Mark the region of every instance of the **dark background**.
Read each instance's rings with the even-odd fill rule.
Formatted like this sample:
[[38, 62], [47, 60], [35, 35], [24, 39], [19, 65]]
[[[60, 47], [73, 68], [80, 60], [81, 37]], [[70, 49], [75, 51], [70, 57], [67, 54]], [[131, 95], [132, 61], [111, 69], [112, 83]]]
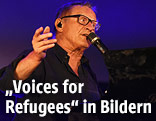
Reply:
[[[99, 20], [102, 25], [100, 29], [97, 33], [108, 48], [113, 50], [124, 49], [150, 47], [156, 46], [156, 4], [155, 0], [88, 0], [97, 7], [97, 16]], [[56, 10], [65, 3], [69, 2], [74, 0], [24, 0], [23, 0], [0, 0], [0, 68], [7, 65], [25, 49], [31, 48], [31, 43], [32, 37], [36, 29], [41, 26], [45, 27], [45, 26], [49, 25], [52, 30], [55, 17]], [[107, 74], [103, 60], [100, 54], [94, 47], [90, 47], [86, 53], [87, 57], [90, 59], [92, 66], [96, 73], [99, 80], [103, 80], [107, 81], [108, 79], [106, 76]]]
[[[97, 7], [97, 16], [99, 21], [102, 25], [100, 29], [97, 33], [100, 37], [103, 42], [110, 50], [131, 49], [135, 48], [156, 47], [156, 0], [87, 0]], [[23, 51], [23, 50], [31, 48], [31, 43], [32, 37], [36, 29], [42, 26], [44, 27], [48, 25], [53, 29], [55, 14], [57, 9], [63, 4], [75, 0], [14, 0], [0, 0], [0, 68], [1, 68], [7, 65]], [[97, 76], [98, 80], [99, 80], [103, 83], [108, 83], [108, 73], [105, 67], [106, 67], [104, 63], [103, 58], [98, 51], [94, 47], [90, 47], [86, 52], [87, 57], [90, 59], [92, 67]], [[1, 114], [0, 121], [8, 120], [12, 117], [10, 115], [6, 115], [4, 110], [5, 108], [5, 99], [8, 98], [1, 94], [0, 97], [0, 110]]]

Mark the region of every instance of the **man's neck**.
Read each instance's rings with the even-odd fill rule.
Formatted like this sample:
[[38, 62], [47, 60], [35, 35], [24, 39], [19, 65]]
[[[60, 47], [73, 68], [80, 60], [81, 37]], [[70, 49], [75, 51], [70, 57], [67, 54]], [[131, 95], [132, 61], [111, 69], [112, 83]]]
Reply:
[[84, 50], [86, 49], [82, 48], [75, 48], [69, 47], [71, 46], [67, 44], [60, 41], [58, 41], [57, 44], [61, 47], [67, 52], [69, 57], [72, 59], [73, 59], [78, 62], [79, 61], [80, 61], [84, 53]]
[[80, 64], [80, 61], [83, 55], [84, 51], [84, 49], [78, 49], [80, 48], [73, 49], [68, 47], [64, 44], [58, 42], [57, 44], [63, 48], [68, 54], [68, 55], [70, 58], [69, 59], [69, 63], [68, 61], [69, 66], [70, 66], [77, 76], [78, 76], [78, 68]]

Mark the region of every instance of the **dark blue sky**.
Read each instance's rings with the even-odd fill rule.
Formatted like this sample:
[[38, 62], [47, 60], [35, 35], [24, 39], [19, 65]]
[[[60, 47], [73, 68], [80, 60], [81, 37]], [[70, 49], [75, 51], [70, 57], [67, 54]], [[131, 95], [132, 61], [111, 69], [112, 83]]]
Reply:
[[[123, 49], [136, 48], [151, 47], [156, 46], [156, 4], [155, 0], [90, 0], [93, 4], [93, 5], [97, 6], [97, 16], [99, 20], [102, 25], [100, 30], [96, 33], [101, 37], [101, 39], [109, 49]], [[31, 47], [31, 40], [35, 30], [41, 26], [46, 27], [44, 26], [48, 25], [52, 28], [53, 26], [56, 10], [63, 4], [73, 0], [65, 0], [67, 1], [61, 0], [13, 0], [15, 1], [7, 0], [0, 0], [0, 44], [0, 68], [8, 64], [21, 52], [26, 49]], [[104, 63], [102, 58], [99, 52], [93, 47], [87, 50], [87, 56], [91, 59], [91, 63], [93, 63], [93, 67], [101, 80], [105, 74], [103, 73], [104, 67]]]

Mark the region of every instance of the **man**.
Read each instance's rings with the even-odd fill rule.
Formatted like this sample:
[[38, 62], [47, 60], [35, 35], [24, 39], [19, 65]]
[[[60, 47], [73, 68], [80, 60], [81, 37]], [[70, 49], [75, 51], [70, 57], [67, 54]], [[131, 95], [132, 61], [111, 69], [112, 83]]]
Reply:
[[[17, 80], [23, 80], [23, 83], [32, 83], [32, 79], [35, 79], [36, 83], [58, 83], [58, 90], [59, 90], [57, 94], [29, 94], [18, 100], [18, 102], [22, 102], [26, 99], [30, 99], [31, 102], [44, 103], [52, 103], [50, 102], [57, 103], [71, 103], [72, 100], [79, 100], [79, 104], [83, 102], [83, 99], [87, 99], [90, 102], [95, 101], [100, 99], [100, 95], [98, 86], [96, 78], [90, 67], [87, 59], [83, 55], [84, 51], [89, 47], [91, 43], [86, 37], [90, 32], [94, 32], [99, 29], [99, 24], [97, 21], [95, 12], [91, 5], [87, 2], [80, 3], [73, 3], [66, 5], [60, 9], [57, 15], [55, 22], [56, 35], [56, 39], [48, 39], [52, 37], [52, 35], [48, 26], [44, 29], [43, 26], [36, 30], [35, 34], [34, 34], [32, 42], [33, 50], [29, 52], [26, 52], [20, 56], [9, 66], [4, 70], [2, 75], [0, 79], [1, 83], [2, 83], [0, 87], [3, 91], [8, 90], [13, 88], [12, 84], [12, 80], [16, 79]], [[62, 86], [60, 85], [67, 79], [69, 79], [69, 83], [73, 83], [77, 84], [80, 83], [84, 83], [84, 87], [82, 89], [82, 93], [77, 93], [73, 94], [69, 93], [69, 92], [65, 94]], [[17, 120], [44, 120], [44, 118], [38, 118], [31, 115], [26, 118], [27, 114], [21, 115], [14, 118]], [[77, 119], [73, 119], [73, 117], [70, 117], [71, 120], [82, 120], [86, 118], [85, 120], [91, 120], [91, 116], [82, 116], [82, 117], [75, 115]], [[61, 120], [55, 118], [60, 116], [48, 115], [46, 120]]]

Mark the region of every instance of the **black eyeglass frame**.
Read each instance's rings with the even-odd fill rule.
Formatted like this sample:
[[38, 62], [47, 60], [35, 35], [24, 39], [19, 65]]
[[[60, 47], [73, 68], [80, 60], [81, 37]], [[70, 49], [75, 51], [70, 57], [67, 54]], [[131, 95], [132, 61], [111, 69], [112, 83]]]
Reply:
[[[78, 17], [78, 23], [85, 26], [90, 22], [93, 23], [91, 22], [96, 22], [95, 30], [98, 31], [101, 25], [98, 21], [92, 20], [87, 17], [87, 16], [79, 14], [75, 15], [73, 15], [65, 16], [61, 17], [61, 19], [65, 18], [74, 17]], [[88, 20], [88, 22], [86, 24], [80, 23], [79, 19], [81, 15], [82, 16], [83, 16], [87, 18]]]

